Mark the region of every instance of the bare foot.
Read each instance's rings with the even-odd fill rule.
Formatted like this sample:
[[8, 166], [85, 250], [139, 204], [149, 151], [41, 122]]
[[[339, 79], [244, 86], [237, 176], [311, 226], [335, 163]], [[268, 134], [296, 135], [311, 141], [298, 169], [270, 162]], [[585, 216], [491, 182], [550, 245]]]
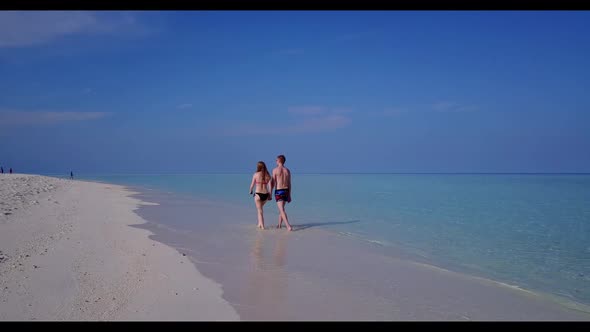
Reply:
[[288, 227], [288, 231], [292, 231], [294, 229], [292, 227]]
[[280, 223], [279, 225], [276, 226], [276, 228], [280, 229], [281, 227]]

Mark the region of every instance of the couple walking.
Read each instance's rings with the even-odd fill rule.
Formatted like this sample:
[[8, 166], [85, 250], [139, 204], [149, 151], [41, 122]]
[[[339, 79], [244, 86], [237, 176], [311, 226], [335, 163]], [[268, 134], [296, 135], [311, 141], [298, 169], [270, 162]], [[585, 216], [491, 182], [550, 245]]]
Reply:
[[292, 228], [288, 221], [287, 215], [285, 211], [285, 204], [291, 202], [291, 175], [289, 169], [283, 166], [286, 160], [284, 155], [279, 155], [276, 159], [277, 167], [273, 169], [271, 177], [264, 162], [260, 160], [257, 164], [257, 170], [253, 175], [250, 187], [250, 194], [253, 194], [253, 189], [256, 185], [256, 190], [254, 194], [254, 199], [258, 214], [258, 223], [257, 227], [264, 229], [264, 222], [263, 207], [267, 201], [272, 200], [271, 194], [274, 187], [275, 189], [275, 198], [279, 212], [279, 219], [277, 228], [281, 228], [283, 220], [290, 232]]

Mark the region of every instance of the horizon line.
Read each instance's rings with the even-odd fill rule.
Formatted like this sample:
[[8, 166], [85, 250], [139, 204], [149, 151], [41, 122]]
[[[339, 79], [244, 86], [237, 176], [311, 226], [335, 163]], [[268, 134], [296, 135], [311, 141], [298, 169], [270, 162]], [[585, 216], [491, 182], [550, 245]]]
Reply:
[[[349, 174], [352, 175], [357, 174], [361, 175], [382, 174], [398, 174], [402, 175], [407, 174], [417, 175], [421, 174], [428, 175], [499, 175], [572, 175], [590, 175], [590, 172], [298, 172], [294, 174], [313, 175], [345, 175]], [[217, 174], [221, 175], [226, 174], [250, 174], [250, 171], [231, 171], [225, 172], [197, 171], [195, 172], [112, 172], [106, 172], [102, 173], [94, 172], [78, 172], [77, 174], [95, 175], [99, 176], [120, 175], [172, 175], [211, 174]], [[64, 174], [69, 176], [69, 172], [42, 172], [38, 175], [55, 175]], [[24, 175], [28, 173], [20, 173]]]

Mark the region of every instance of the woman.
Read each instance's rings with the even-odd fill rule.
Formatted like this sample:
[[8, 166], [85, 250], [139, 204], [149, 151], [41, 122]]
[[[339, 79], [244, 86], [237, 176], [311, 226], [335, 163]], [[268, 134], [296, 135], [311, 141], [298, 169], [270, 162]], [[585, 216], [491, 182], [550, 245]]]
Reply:
[[258, 223], [257, 227], [264, 229], [264, 222], [263, 207], [267, 201], [272, 200], [270, 193], [271, 183], [271, 177], [264, 162], [260, 160], [257, 164], [257, 171], [253, 174], [252, 181], [250, 187], [250, 194], [253, 194], [254, 185], [256, 185], [256, 191], [254, 195], [255, 204], [257, 209], [258, 215]]

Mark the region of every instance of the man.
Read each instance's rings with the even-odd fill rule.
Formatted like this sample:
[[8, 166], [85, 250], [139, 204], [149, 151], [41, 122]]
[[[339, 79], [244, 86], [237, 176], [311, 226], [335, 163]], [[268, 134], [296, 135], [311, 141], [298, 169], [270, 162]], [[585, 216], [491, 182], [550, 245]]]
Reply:
[[286, 159], [284, 155], [279, 155], [276, 160], [277, 167], [272, 170], [272, 177], [271, 192], [273, 187], [275, 188], [275, 200], [276, 200], [279, 212], [279, 222], [277, 228], [281, 228], [282, 224], [282, 221], [284, 221], [289, 231], [292, 231], [292, 228], [288, 221], [287, 215], [285, 211], [285, 204], [291, 202], [291, 177], [290, 170], [284, 166]]

